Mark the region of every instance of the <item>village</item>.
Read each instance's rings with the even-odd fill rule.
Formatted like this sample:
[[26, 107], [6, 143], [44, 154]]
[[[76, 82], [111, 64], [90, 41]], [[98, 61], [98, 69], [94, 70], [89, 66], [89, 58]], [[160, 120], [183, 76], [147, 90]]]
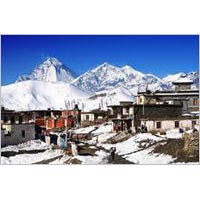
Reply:
[[178, 80], [173, 82], [175, 89], [170, 91], [151, 91], [147, 89], [142, 92], [138, 91], [134, 101], [122, 101], [117, 105], [108, 105], [106, 110], [97, 109], [86, 112], [80, 110], [76, 103], [73, 109], [68, 109], [56, 110], [49, 108], [42, 110], [14, 111], [1, 106], [1, 163], [4, 164], [159, 164], [182, 163], [195, 163], [199, 162], [199, 90], [195, 90], [190, 87], [194, 82], [183, 76]]

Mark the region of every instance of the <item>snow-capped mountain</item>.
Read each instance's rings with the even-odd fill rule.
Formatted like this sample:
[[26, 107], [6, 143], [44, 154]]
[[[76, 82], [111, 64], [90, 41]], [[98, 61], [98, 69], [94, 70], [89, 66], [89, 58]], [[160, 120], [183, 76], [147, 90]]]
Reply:
[[163, 78], [164, 81], [169, 82], [173, 82], [177, 80], [183, 75], [185, 75], [185, 73], [181, 72], [180, 73], [174, 74], [170, 74]]
[[31, 73], [27, 75], [22, 75], [15, 81], [18, 82], [29, 80], [36, 80], [52, 82], [62, 81], [63, 82], [70, 83], [76, 76], [74, 72], [61, 63], [58, 59], [54, 58], [48, 58], [48, 59], [34, 69]]
[[2, 94], [1, 101], [2, 105], [6, 108], [17, 110], [45, 109], [49, 108], [58, 109], [66, 107], [65, 102], [68, 102], [69, 106], [68, 108], [71, 109], [74, 107], [74, 103], [88, 98], [94, 95], [94, 93], [82, 90], [75, 86], [71, 84], [67, 84], [63, 82], [57, 82], [35, 81], [24, 81], [8, 85], [1, 88], [1, 96]]
[[157, 77], [151, 74], [144, 74], [127, 65], [121, 68], [117, 67], [114, 66], [107, 63], [105, 63], [85, 73], [72, 81], [73, 84], [81, 88], [96, 92], [113, 89], [121, 87], [125, 88], [129, 90], [134, 94], [136, 94], [138, 90], [144, 90], [147, 86], [148, 83], [148, 89], [156, 90], [159, 89], [163, 90], [165, 89], [169, 89], [168, 84], [164, 81]]
[[122, 88], [114, 89], [115, 90], [106, 91], [106, 93], [99, 93], [97, 94], [83, 90], [71, 84], [67, 84], [63, 82], [57, 82], [35, 81], [23, 81], [5, 86], [2, 86], [1, 93], [2, 97], [1, 98], [2, 107], [3, 106], [8, 109], [19, 110], [38, 110], [50, 108], [53, 109], [63, 109], [67, 107], [69, 109], [73, 109], [76, 103], [82, 111], [89, 111], [93, 109], [98, 109], [98, 108], [106, 110], [108, 105], [119, 104], [120, 101], [133, 101], [134, 98], [129, 92]]
[[192, 88], [194, 89], [199, 88], [199, 76], [198, 72], [188, 72], [190, 73], [179, 72], [181, 73], [171, 74], [163, 78], [162, 80], [168, 83], [171, 87], [172, 88], [173, 88], [173, 84], [172, 84], [173, 82], [178, 80], [183, 76], [187, 77], [188, 79], [193, 81], [193, 83]]
[[9, 109], [20, 110], [43, 109], [51, 108], [56, 109], [65, 108], [65, 102], [67, 102], [68, 108], [72, 110], [74, 104], [78, 104], [79, 108], [84, 111], [88, 111], [93, 109], [100, 108], [106, 110], [108, 105], [119, 104], [119, 101], [134, 101], [134, 95], [136, 95], [138, 91], [144, 91], [147, 89], [155, 91], [156, 90], [172, 90], [173, 86], [172, 82], [178, 80], [183, 75], [185, 75], [194, 82], [192, 88], [198, 88], [199, 84], [199, 76], [197, 72], [192, 72], [185, 74], [182, 72], [172, 75], [167, 76], [162, 79], [152, 74], [145, 74], [128, 65], [122, 67], [118, 67], [105, 63], [83, 74], [76, 78], [74, 74], [70, 69], [65, 67], [62, 63], [55, 58], [49, 58], [33, 70], [33, 72], [28, 75], [20, 76], [16, 82], [6, 86], [2, 86], [1, 91], [1, 102], [4, 107]]

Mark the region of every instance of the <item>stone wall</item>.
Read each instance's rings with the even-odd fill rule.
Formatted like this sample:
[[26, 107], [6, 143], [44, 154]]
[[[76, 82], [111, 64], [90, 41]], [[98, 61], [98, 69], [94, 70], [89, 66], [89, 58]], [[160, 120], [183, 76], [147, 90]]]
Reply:
[[30, 140], [34, 140], [35, 138], [35, 124], [15, 124], [11, 125], [11, 130], [12, 131], [8, 132], [5, 130], [1, 130], [1, 146], [4, 147], [2, 146], [12, 145], [16, 145], [20, 143], [26, 142]]

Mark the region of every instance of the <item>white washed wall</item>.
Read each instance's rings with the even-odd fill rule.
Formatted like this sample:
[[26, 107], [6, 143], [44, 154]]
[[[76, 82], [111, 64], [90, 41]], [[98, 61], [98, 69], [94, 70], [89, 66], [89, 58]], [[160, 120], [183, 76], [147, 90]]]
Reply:
[[[94, 114], [81, 114], [81, 121], [94, 121]], [[86, 118], [87, 115], [89, 115], [89, 119]]]
[[[179, 127], [182, 128], [187, 128], [191, 129], [192, 127], [192, 121], [196, 121], [196, 124], [199, 125], [199, 120], [197, 119], [186, 119], [182, 120], [176, 120], [179, 121]], [[175, 121], [173, 120], [162, 120], [164, 121], [159, 121], [161, 122], [161, 126], [160, 130], [166, 130], [175, 128]], [[156, 121], [153, 120], [147, 121], [146, 122], [141, 120], [141, 124], [145, 124], [147, 127], [148, 131], [155, 130], [159, 130], [156, 126], [156, 122], [158, 122], [158, 120]]]

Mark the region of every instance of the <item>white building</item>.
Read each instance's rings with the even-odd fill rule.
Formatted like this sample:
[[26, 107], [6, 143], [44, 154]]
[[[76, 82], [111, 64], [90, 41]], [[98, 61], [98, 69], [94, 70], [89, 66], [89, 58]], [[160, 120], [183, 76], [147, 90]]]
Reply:
[[141, 119], [141, 124], [145, 125], [147, 128], [147, 132], [156, 131], [160, 132], [165, 131], [169, 129], [179, 128], [186, 129], [192, 129], [195, 125], [199, 125], [199, 119], [198, 117], [188, 118], [182, 117], [184, 118], [170, 119], [148, 119]]

